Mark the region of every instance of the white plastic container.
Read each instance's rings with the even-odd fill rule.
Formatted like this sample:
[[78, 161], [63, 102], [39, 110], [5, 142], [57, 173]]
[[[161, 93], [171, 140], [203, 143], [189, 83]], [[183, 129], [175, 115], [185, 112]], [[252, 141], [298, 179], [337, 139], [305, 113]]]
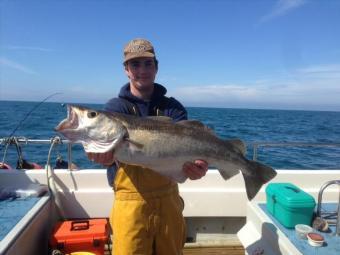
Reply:
[[313, 228], [307, 225], [303, 224], [298, 224], [294, 226], [296, 227], [295, 228], [297, 236], [300, 239], [307, 239], [307, 234], [313, 232]]
[[323, 236], [317, 233], [309, 233], [307, 234], [308, 242], [311, 246], [318, 247], [319, 247], [323, 246], [324, 240]]

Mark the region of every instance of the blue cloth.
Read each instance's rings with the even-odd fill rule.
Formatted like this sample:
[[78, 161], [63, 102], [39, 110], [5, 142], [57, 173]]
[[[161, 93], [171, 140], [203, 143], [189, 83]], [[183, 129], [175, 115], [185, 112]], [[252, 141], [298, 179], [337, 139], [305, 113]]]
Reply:
[[17, 189], [13, 188], [0, 188], [0, 201], [10, 199], [14, 199], [18, 197], [18, 195], [17, 195], [15, 190]]
[[113, 165], [107, 168], [107, 177], [108, 183], [112, 188], [113, 186], [113, 182], [115, 178], [117, 170], [117, 166], [118, 165], [114, 164]]
[[[330, 232], [326, 233], [315, 231], [315, 232], [319, 233], [324, 237], [325, 241], [324, 245], [321, 247], [314, 247], [309, 245], [307, 240], [299, 239], [296, 234], [295, 229], [289, 229], [285, 227], [281, 224], [267, 211], [266, 204], [259, 204], [259, 207], [268, 215], [275, 225], [275, 227], [278, 227], [302, 254], [311, 255], [315, 254], [322, 255], [331, 255], [340, 254], [340, 237], [334, 235], [335, 233], [335, 226], [330, 226]], [[335, 203], [327, 203], [322, 205], [322, 208], [327, 211], [336, 211], [337, 208]]]
[[[151, 97], [150, 101], [145, 101], [133, 95], [130, 90], [130, 84], [128, 83], [121, 88], [118, 98], [112, 98], [105, 104], [104, 109], [105, 111], [122, 113], [127, 114], [131, 114], [131, 113], [127, 104], [126, 101], [133, 103], [138, 109], [141, 117], [144, 117], [156, 115], [154, 109], [158, 107], [163, 104], [164, 100], [167, 100], [167, 104], [162, 107], [166, 107], [163, 109], [163, 115], [170, 117], [175, 121], [186, 120], [187, 118], [187, 112], [183, 105], [173, 97], [167, 98], [166, 99], [165, 95], [167, 91], [166, 88], [159, 84], [155, 83], [153, 93]], [[109, 185], [112, 186], [116, 173], [117, 168], [115, 164], [107, 169], [107, 176]]]
[[34, 197], [28, 197], [30, 198], [20, 199], [11, 199], [0, 201], [0, 242], [12, 229], [26, 214], [37, 202], [40, 198]]

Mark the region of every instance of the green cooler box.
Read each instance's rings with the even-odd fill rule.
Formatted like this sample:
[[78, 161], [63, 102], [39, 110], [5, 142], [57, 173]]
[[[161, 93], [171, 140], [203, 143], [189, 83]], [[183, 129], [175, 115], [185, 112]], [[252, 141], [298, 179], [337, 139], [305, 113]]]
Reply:
[[314, 198], [309, 194], [305, 192], [296, 186], [290, 183], [270, 183], [266, 188], [267, 205], [267, 210], [284, 226], [288, 228], [294, 228], [296, 224], [302, 224], [311, 225], [313, 217], [314, 209], [316, 204]]

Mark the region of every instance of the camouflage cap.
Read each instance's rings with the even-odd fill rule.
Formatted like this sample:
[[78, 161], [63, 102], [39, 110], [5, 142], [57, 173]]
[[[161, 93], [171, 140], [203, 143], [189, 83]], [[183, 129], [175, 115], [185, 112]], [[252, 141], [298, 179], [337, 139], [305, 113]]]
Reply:
[[155, 57], [155, 52], [153, 47], [151, 43], [147, 40], [141, 38], [137, 38], [132, 40], [124, 47], [124, 63], [129, 60], [136, 58], [143, 57]]

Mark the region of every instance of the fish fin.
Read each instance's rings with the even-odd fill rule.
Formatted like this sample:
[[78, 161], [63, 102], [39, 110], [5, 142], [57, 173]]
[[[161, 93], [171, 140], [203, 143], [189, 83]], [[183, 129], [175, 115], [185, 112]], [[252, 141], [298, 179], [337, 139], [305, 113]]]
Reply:
[[189, 178], [185, 176], [179, 176], [177, 177], [172, 179], [174, 180], [178, 183], [183, 183]]
[[232, 164], [225, 165], [224, 163], [224, 168], [218, 167], [217, 168], [220, 174], [223, 178], [225, 180], [227, 180], [234, 176], [238, 174], [240, 170], [239, 167]]
[[156, 120], [159, 121], [171, 122], [174, 120], [170, 117], [166, 116], [147, 116], [146, 119]]
[[134, 141], [129, 138], [124, 138], [124, 139], [139, 150], [143, 149], [144, 145], [135, 141]]
[[178, 183], [184, 183], [188, 178], [184, 173], [183, 171], [178, 172], [180, 173], [174, 174], [173, 174], [172, 170], [171, 173], [166, 174], [166, 173], [164, 174], [174, 181]]
[[199, 128], [204, 130], [210, 132], [210, 133], [215, 135], [213, 130], [207, 126], [205, 125], [201, 122], [197, 120], [182, 120], [178, 122], [175, 122], [177, 123], [175, 124], [182, 125], [190, 127]]
[[241, 152], [244, 157], [246, 154], [246, 145], [242, 140], [238, 139], [234, 139], [232, 140], [227, 140], [228, 143], [230, 143], [240, 151], [238, 152]]
[[197, 120], [182, 120], [177, 122], [176, 123], [176, 124], [190, 126], [201, 128], [205, 128], [206, 126], [201, 122]]
[[259, 162], [253, 161], [249, 161], [249, 167], [252, 174], [247, 174], [243, 172], [242, 173], [244, 178], [247, 196], [249, 200], [252, 200], [256, 195], [263, 185], [275, 177], [277, 173], [274, 169]]

